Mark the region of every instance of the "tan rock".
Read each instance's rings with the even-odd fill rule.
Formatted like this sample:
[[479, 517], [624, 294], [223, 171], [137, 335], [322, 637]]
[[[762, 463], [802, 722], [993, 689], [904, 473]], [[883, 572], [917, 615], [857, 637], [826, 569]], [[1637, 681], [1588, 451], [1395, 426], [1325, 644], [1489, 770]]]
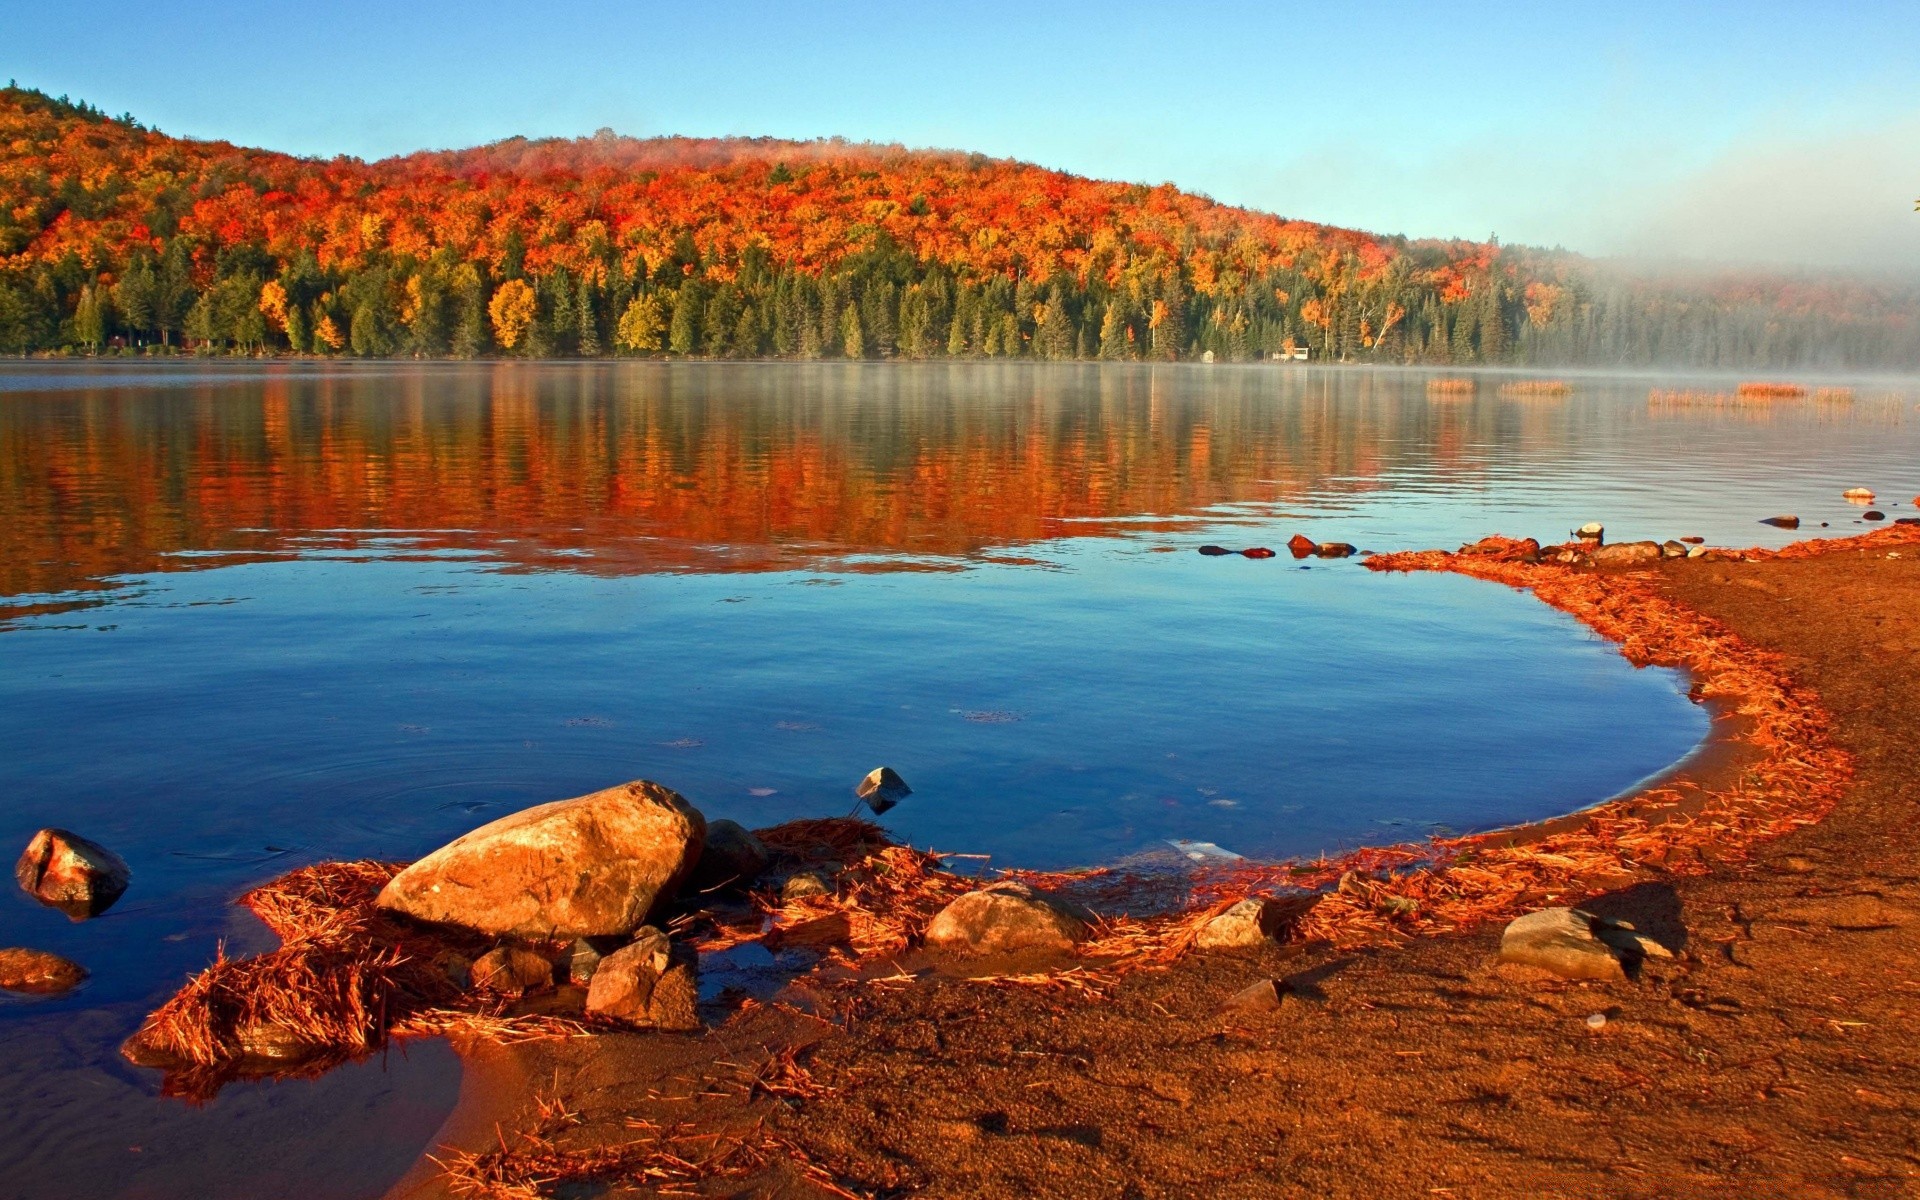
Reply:
[[88, 972], [77, 964], [61, 956], [47, 952], [24, 948], [0, 948], [0, 989], [31, 994], [54, 994], [68, 991], [87, 978]]
[[1317, 900], [1318, 896], [1279, 898], [1253, 897], [1241, 901], [1203, 925], [1194, 938], [1196, 947], [1207, 950], [1255, 947], [1266, 944], [1285, 933]]
[[800, 871], [787, 878], [781, 886], [780, 897], [783, 903], [814, 896], [832, 895], [833, 887], [826, 877], [817, 871]]
[[466, 834], [403, 870], [379, 893], [378, 906], [423, 921], [456, 925], [498, 936], [569, 938], [631, 934], [670, 901], [696, 864], [704, 843], [706, 824], [700, 813], [672, 790], [650, 781], [637, 781], [581, 797], [544, 804], [507, 816]]
[[1038, 893], [1026, 885], [1012, 881], [997, 883], [959, 897], [937, 914], [926, 930], [925, 943], [929, 948], [978, 953], [1029, 950], [1065, 951], [1089, 937], [1093, 915], [1064, 901]]
[[16, 865], [16, 879], [22, 888], [44, 904], [61, 909], [76, 921], [103, 913], [124, 893], [131, 879], [127, 863], [101, 845], [71, 832], [56, 828], [43, 828], [34, 835]]
[[1649, 541], [1604, 544], [1597, 546], [1588, 553], [1594, 565], [1607, 566], [1635, 565], [1658, 560], [1664, 555], [1660, 543]]
[[883, 814], [911, 794], [911, 790], [900, 775], [891, 767], [881, 766], [868, 773], [855, 788], [855, 796], [866, 804], [877, 815]]
[[632, 943], [602, 958], [591, 980], [585, 1005], [587, 1013], [639, 1027], [667, 1030], [692, 1030], [700, 1026], [697, 1010], [697, 959], [688, 951], [673, 945], [665, 933], [651, 927], [640, 930]]
[[527, 993], [545, 990], [552, 986], [554, 973], [553, 964], [543, 956], [521, 947], [499, 946], [481, 956], [471, 967], [472, 986], [505, 996], [516, 997]]
[[1529, 913], [1511, 922], [1503, 933], [1499, 958], [1504, 962], [1541, 969], [1569, 979], [1621, 982], [1626, 978], [1622, 955], [1595, 935], [1592, 915], [1574, 909], [1558, 907]]

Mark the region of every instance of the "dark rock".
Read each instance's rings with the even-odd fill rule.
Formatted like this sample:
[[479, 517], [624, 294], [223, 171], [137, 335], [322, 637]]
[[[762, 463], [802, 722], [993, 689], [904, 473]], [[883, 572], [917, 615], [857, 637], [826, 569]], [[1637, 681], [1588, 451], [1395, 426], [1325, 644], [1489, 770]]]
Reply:
[[781, 886], [780, 897], [783, 903], [809, 897], [830, 895], [833, 891], [832, 883], [818, 871], [800, 871], [787, 878]]
[[1318, 544], [1313, 553], [1320, 558], [1344, 558], [1352, 556], [1356, 551], [1356, 547], [1352, 544], [1341, 542], [1327, 542]]
[[1207, 556], [1225, 556], [1234, 553], [1227, 548], [1217, 545], [1209, 544], [1198, 547], [1198, 553]]
[[1679, 540], [1683, 543], [1692, 546], [1704, 544], [1706, 538], [1696, 535], [1683, 536]]
[[1784, 529], [1798, 529], [1801, 520], [1795, 515], [1780, 515], [1762, 519], [1760, 523]]
[[1222, 1004], [1225, 1009], [1242, 1012], [1264, 1012], [1277, 1010], [1282, 1007], [1283, 1000], [1289, 989], [1284, 980], [1262, 979], [1235, 993]]
[[482, 826], [413, 864], [390, 881], [377, 897], [378, 906], [422, 921], [455, 925], [502, 937], [561, 938], [628, 935], [671, 900], [698, 860], [705, 840], [705, 818], [676, 793], [651, 781], [637, 781], [586, 796], [536, 806]]
[[130, 870], [122, 859], [96, 842], [59, 828], [42, 828], [32, 838], [16, 864], [16, 879], [22, 888], [42, 903], [60, 909], [77, 922], [105, 912], [126, 890], [130, 881]]
[[976, 953], [1024, 950], [1066, 951], [1090, 935], [1093, 915], [1065, 901], [1042, 894], [1022, 883], [1000, 882], [961, 896], [936, 915], [926, 930], [925, 944], [930, 948]]
[[554, 965], [543, 956], [525, 948], [502, 945], [488, 952], [471, 965], [472, 986], [508, 997], [517, 997], [526, 993], [545, 990], [553, 985]]
[[569, 982], [583, 986], [589, 983], [603, 959], [626, 944], [626, 940], [618, 937], [576, 939], [569, 947], [563, 960]]
[[1308, 557], [1316, 553], [1318, 543], [1302, 534], [1296, 534], [1287, 541], [1287, 548], [1294, 558], [1299, 559]]
[[1879, 510], [1869, 509], [1862, 514], [1862, 519], [1866, 521], [1873, 522], [1884, 521], [1886, 518], [1886, 514]]
[[587, 1013], [638, 1027], [668, 1030], [692, 1030], [700, 1027], [697, 1011], [697, 958], [690, 950], [674, 945], [663, 931], [650, 927], [641, 930], [630, 944], [603, 958], [592, 978], [585, 1005]]
[[1895, 524], [1899, 525], [1908, 526], [1920, 525], [1920, 518], [1907, 517], [1895, 518]]
[[911, 790], [901, 777], [891, 767], [881, 766], [868, 773], [855, 788], [855, 796], [865, 802], [876, 815], [883, 814], [911, 794]]
[[1268, 559], [1276, 557], [1275, 552], [1271, 549], [1263, 547], [1254, 547], [1240, 551], [1243, 556], [1250, 559]]
[[691, 890], [703, 893], [749, 884], [765, 871], [770, 861], [769, 852], [755, 835], [733, 820], [721, 819], [708, 822], [703, 849], [690, 881]]
[[1633, 565], [1659, 560], [1664, 554], [1659, 543], [1648, 541], [1631, 542], [1597, 545], [1589, 554], [1590, 559], [1596, 566], [1610, 566]]
[[87, 978], [88, 972], [77, 964], [56, 954], [25, 948], [0, 948], [0, 989], [29, 994], [54, 994], [68, 991]]
[[464, 955], [452, 950], [443, 950], [434, 956], [431, 963], [451, 983], [463, 990], [471, 985], [472, 975], [472, 960]]

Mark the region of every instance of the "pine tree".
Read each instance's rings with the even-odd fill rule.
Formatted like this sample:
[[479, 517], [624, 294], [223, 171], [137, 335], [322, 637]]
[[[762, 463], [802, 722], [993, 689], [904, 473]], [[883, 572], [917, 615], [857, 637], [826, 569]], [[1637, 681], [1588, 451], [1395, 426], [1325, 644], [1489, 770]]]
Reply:
[[843, 352], [848, 359], [856, 360], [864, 358], [867, 352], [867, 342], [858, 307], [849, 301], [842, 309], [839, 325], [839, 330]]
[[107, 319], [104, 300], [93, 285], [89, 284], [82, 287], [76, 306], [74, 324], [76, 339], [91, 352], [97, 352], [105, 339]]

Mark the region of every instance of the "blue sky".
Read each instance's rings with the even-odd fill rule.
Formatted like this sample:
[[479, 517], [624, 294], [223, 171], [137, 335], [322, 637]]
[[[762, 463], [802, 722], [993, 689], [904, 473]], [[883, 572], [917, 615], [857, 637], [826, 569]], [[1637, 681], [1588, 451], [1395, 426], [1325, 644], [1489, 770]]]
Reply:
[[510, 4], [490, 0], [315, 4], [94, 0], [83, 7], [0, 0], [0, 75], [138, 116], [168, 131], [313, 154], [379, 155], [528, 134], [632, 133], [827, 135], [979, 150], [1104, 177], [1174, 183], [1228, 201], [1311, 219], [1418, 236], [1486, 236], [1607, 254], [1920, 272], [1920, 2], [1516, 3], [1002, 3], [996, 0], [948, 8], [900, 3]]

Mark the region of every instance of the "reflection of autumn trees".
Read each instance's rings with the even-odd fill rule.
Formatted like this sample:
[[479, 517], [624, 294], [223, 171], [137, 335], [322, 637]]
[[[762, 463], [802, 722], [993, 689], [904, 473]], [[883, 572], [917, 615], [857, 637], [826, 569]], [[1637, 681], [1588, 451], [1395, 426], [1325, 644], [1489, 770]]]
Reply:
[[[481, 547], [511, 563], [606, 571], [755, 570], [863, 553], [928, 557], [963, 555], [1046, 538], [1110, 530], [1137, 517], [1175, 517], [1229, 501], [1279, 501], [1313, 491], [1356, 489], [1425, 445], [1411, 446], [1396, 397], [1312, 392], [1278, 403], [1266, 375], [1223, 374], [1200, 390], [1185, 372], [1083, 368], [550, 368], [506, 365], [384, 374], [275, 372], [268, 378], [199, 388], [16, 395], [0, 408], [0, 590], [15, 595], [69, 591], [120, 573], [173, 569], [209, 561], [166, 557], [178, 551], [274, 551], [319, 539], [350, 547], [394, 535], [430, 546]], [[1440, 419], [1411, 404], [1421, 423]]]

